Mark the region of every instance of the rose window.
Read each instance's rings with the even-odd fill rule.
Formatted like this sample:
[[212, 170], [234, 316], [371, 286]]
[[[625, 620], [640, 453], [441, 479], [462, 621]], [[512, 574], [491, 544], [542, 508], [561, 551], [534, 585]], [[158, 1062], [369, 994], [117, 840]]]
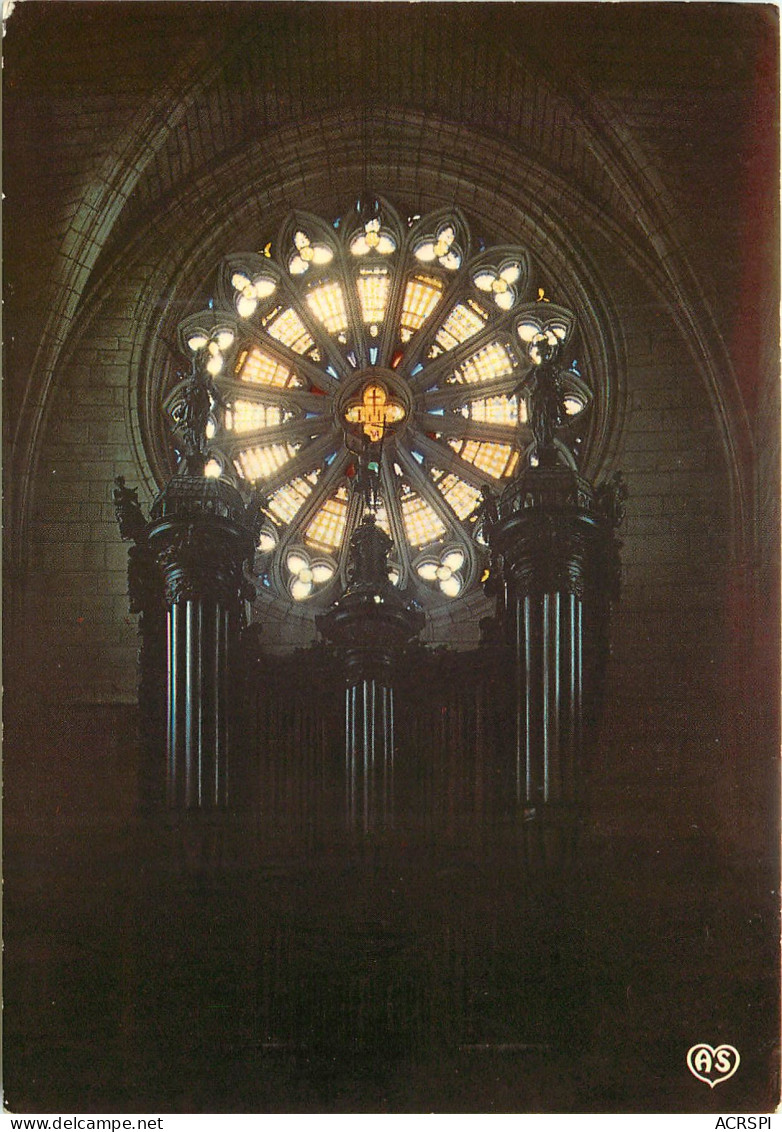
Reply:
[[[578, 449], [592, 395], [574, 364], [567, 368], [575, 327], [574, 314], [544, 298], [527, 252], [518, 246], [474, 250], [466, 220], [453, 209], [405, 221], [386, 202], [377, 201], [331, 223], [307, 213], [294, 213], [265, 252], [234, 254], [221, 263], [210, 307], [179, 324], [182, 343], [210, 374], [212, 406], [207, 473], [258, 488], [264, 515], [255, 568], [267, 589], [290, 601], [322, 605], [331, 602], [346, 584], [346, 554], [352, 532], [368, 509], [393, 542], [391, 580], [428, 608], [458, 600], [481, 578], [485, 548], [475, 539], [483, 488], [500, 489], [532, 455], [524, 381], [544, 341], [560, 349], [564, 408], [571, 449]], [[563, 444], [563, 459], [573, 459]]]

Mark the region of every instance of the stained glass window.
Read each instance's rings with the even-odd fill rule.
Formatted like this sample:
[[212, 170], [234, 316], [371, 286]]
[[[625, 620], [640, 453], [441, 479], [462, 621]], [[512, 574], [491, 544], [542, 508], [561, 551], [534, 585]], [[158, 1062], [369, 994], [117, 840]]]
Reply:
[[466, 519], [475, 511], [480, 499], [480, 490], [452, 473], [445, 475], [440, 471], [432, 473], [439, 489], [460, 520]]
[[507, 471], [513, 452], [510, 445], [472, 440], [452, 440], [448, 442], [462, 459], [478, 468], [494, 478], [499, 478]]
[[347, 329], [348, 321], [342, 290], [338, 282], [329, 282], [309, 292], [306, 297], [307, 304], [312, 312], [324, 326], [330, 334], [336, 334]]
[[381, 323], [384, 318], [390, 287], [390, 272], [384, 267], [366, 268], [362, 267], [359, 272], [357, 284], [361, 307], [363, 323], [371, 325]]
[[299, 354], [305, 354], [313, 347], [314, 341], [296, 312], [289, 308], [281, 312], [268, 326], [268, 333], [275, 339]]
[[400, 336], [403, 342], [409, 341], [414, 332], [421, 329], [438, 304], [443, 286], [439, 279], [417, 274], [407, 282], [404, 294], [400, 327]]
[[226, 407], [224, 421], [226, 429], [238, 433], [246, 433], [278, 426], [292, 415], [279, 405], [269, 405], [238, 399]]
[[309, 524], [305, 533], [305, 541], [310, 545], [326, 551], [335, 551], [341, 546], [347, 518], [348, 498], [346, 489], [342, 488], [334, 497], [326, 501]]
[[440, 517], [434, 510], [431, 505], [417, 495], [410, 493], [402, 496], [401, 507], [405, 530], [409, 544], [413, 547], [421, 547], [437, 541], [445, 531], [445, 526]]
[[268, 503], [268, 507], [274, 517], [284, 524], [292, 522], [312, 491], [313, 483], [305, 479], [297, 477], [271, 495]]
[[296, 447], [290, 444], [275, 444], [270, 446], [241, 449], [236, 459], [236, 463], [240, 472], [246, 479], [254, 481], [266, 478], [282, 467], [295, 455]]
[[265, 385], [281, 388], [302, 384], [289, 366], [273, 356], [257, 348], [240, 352], [237, 365], [237, 372], [240, 379], [249, 383]]
[[519, 405], [517, 397], [509, 397], [498, 396], [471, 401], [462, 408], [463, 415], [473, 420], [489, 423], [515, 425], [519, 419]]
[[497, 378], [509, 375], [514, 372], [514, 360], [508, 348], [504, 343], [497, 341], [485, 346], [464, 360], [454, 372], [448, 375], [446, 379], [449, 383], [469, 384], [489, 382]]
[[482, 330], [486, 320], [485, 312], [476, 304], [472, 303], [467, 304], [458, 303], [452, 310], [436, 335], [436, 342], [444, 349], [450, 349], [464, 342]]
[[[474, 538], [482, 488], [490, 483], [499, 491], [532, 456], [525, 381], [536, 361], [534, 351], [544, 339], [567, 351], [576, 321], [568, 309], [540, 296], [541, 285], [525, 248], [484, 248], [476, 257], [468, 223], [458, 210], [448, 209], [407, 221], [380, 199], [370, 209], [342, 215], [339, 226], [301, 211], [287, 218], [276, 239], [260, 231], [256, 246], [265, 252], [229, 255], [219, 268], [215, 294], [207, 310], [192, 315], [179, 326], [182, 345], [203, 360], [216, 389], [210, 428], [208, 472], [260, 490], [264, 515], [258, 548], [265, 592], [315, 609], [333, 601], [341, 589], [349, 537], [369, 507], [394, 545], [389, 555], [394, 583], [427, 608], [456, 600], [480, 583], [487, 551]], [[563, 405], [567, 423], [575, 420], [581, 437], [592, 397], [588, 384], [575, 367], [564, 376]]]

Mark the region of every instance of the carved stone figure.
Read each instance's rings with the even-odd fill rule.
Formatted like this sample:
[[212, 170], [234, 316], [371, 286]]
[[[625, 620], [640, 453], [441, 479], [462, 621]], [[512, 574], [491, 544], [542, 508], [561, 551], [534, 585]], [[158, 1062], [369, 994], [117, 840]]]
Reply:
[[357, 453], [356, 470], [356, 489], [366, 506], [373, 509], [377, 508], [380, 502], [380, 478], [381, 442], [372, 443], [366, 442]]
[[177, 419], [185, 446], [186, 455], [206, 452], [206, 433], [211, 405], [211, 398], [204, 374], [200, 374], [196, 371], [185, 386], [182, 403], [178, 408]]
[[627, 487], [621, 472], [617, 470], [610, 479], [595, 489], [595, 499], [598, 510], [608, 521], [612, 527], [617, 528], [623, 522], [625, 515], [625, 508], [624, 504], [628, 495]]
[[138, 502], [138, 488], [127, 488], [124, 476], [118, 474], [115, 478], [115, 486], [113, 490], [113, 499], [118, 526], [122, 540], [142, 541], [145, 537], [147, 521]]
[[375, 515], [369, 512], [354, 531], [350, 541], [348, 574], [351, 586], [364, 585], [376, 587], [389, 585], [387, 559], [393, 544], [389, 536], [376, 525]]
[[[175, 427], [183, 441], [185, 458], [192, 466], [194, 456], [197, 464], [201, 463], [208, 450], [207, 429], [211, 412], [214, 404], [224, 405], [224, 401], [208, 372], [203, 367], [199, 368], [198, 360], [194, 358], [192, 372], [183, 387], [181, 397], [172, 410], [171, 415]], [[201, 468], [193, 468], [197, 473]]]
[[522, 385], [526, 390], [530, 426], [535, 442], [536, 455], [540, 456], [546, 450], [552, 447], [557, 428], [562, 424], [565, 414], [560, 378], [560, 367], [558, 363], [559, 345], [551, 342], [542, 334], [533, 341], [529, 354], [535, 363]]
[[477, 509], [477, 532], [485, 543], [489, 544], [492, 527], [499, 521], [499, 506], [497, 490], [486, 484], [481, 490], [481, 497]]
[[263, 521], [263, 507], [265, 506], [266, 500], [262, 492], [256, 487], [250, 500], [246, 505], [245, 510], [245, 522], [248, 529], [252, 534], [253, 544], [257, 545], [260, 534]]

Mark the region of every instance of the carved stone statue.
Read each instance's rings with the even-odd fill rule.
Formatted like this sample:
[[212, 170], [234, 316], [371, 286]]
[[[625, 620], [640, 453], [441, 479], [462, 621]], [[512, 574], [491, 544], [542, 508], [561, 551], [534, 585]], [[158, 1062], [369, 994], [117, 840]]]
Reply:
[[260, 535], [263, 520], [263, 508], [266, 503], [265, 495], [256, 487], [253, 492], [251, 499], [246, 505], [245, 510], [245, 521], [248, 528], [252, 533], [253, 542], [256, 546]]
[[481, 497], [477, 509], [477, 533], [485, 544], [489, 544], [492, 529], [499, 519], [499, 511], [498, 494], [496, 490], [487, 484], [481, 490]]
[[124, 476], [118, 474], [115, 478], [115, 486], [113, 490], [113, 501], [121, 538], [125, 540], [142, 541], [145, 537], [147, 521], [138, 502], [138, 488], [127, 488]]
[[204, 374], [199, 375], [196, 371], [185, 387], [177, 422], [180, 426], [187, 456], [196, 453], [206, 453], [206, 433], [211, 405], [211, 397]]
[[389, 585], [387, 558], [394, 542], [376, 524], [375, 514], [370, 513], [365, 516], [352, 535], [349, 546], [348, 569], [349, 581], [351, 586], [363, 585], [375, 587], [384, 587]]
[[194, 357], [192, 373], [183, 386], [181, 397], [172, 410], [171, 415], [175, 428], [181, 436], [184, 447], [184, 456], [190, 469], [197, 472], [202, 470], [203, 459], [206, 455], [208, 447], [207, 429], [213, 404], [225, 404], [213, 380], [204, 367], [199, 367], [198, 361]]
[[357, 438], [353, 438], [352, 450], [356, 452], [356, 490], [366, 506], [373, 509], [377, 508], [380, 502], [380, 482], [381, 442], [370, 443], [362, 439], [357, 446], [355, 442]]
[[610, 479], [595, 489], [595, 499], [598, 510], [605, 517], [612, 527], [616, 528], [620, 526], [625, 516], [625, 508], [624, 504], [628, 495], [628, 490], [621, 471], [616, 471]]
[[552, 450], [556, 431], [566, 417], [560, 378], [561, 369], [558, 364], [559, 344], [551, 343], [545, 335], [535, 337], [530, 348], [530, 355], [533, 361], [533, 367], [516, 389], [516, 394], [526, 394], [530, 427], [535, 441], [535, 454], [540, 459], [546, 453]]

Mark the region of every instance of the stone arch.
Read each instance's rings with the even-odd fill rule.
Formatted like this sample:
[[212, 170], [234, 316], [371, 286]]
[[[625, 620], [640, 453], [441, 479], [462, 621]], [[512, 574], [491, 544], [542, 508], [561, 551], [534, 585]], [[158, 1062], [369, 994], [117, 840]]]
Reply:
[[[581, 191], [577, 196], [583, 215], [591, 213], [618, 236], [626, 251], [654, 284], [679, 324], [693, 341], [693, 351], [719, 419], [730, 472], [736, 556], [744, 555], [751, 491], [745, 469], [751, 461], [751, 439], [730, 362], [681, 249], [669, 196], [653, 178], [648, 161], [613, 112], [576, 80], [556, 76], [522, 48], [517, 58], [504, 53], [505, 77], [486, 76], [486, 45], [480, 45], [479, 84], [493, 93], [484, 106], [472, 96], [469, 116], [480, 118], [498, 100], [498, 90], [526, 90], [533, 75], [531, 106], [541, 122], [531, 184], [537, 189], [547, 180], [557, 186], [558, 207], [577, 191], [551, 169], [562, 162], [562, 136], [564, 129], [581, 131], [581, 145], [568, 158], [574, 165], [581, 159], [580, 179], [586, 175], [586, 152], [598, 156], [613, 208], [607, 211]], [[133, 200], [155, 161], [187, 119], [207, 104], [224, 79], [227, 60], [240, 54], [236, 40], [217, 58], [210, 57], [205, 45], [195, 46], [114, 147], [85, 191], [60, 252], [61, 270], [51, 284], [57, 298], [38, 347], [34, 368], [39, 384], [20, 419], [17, 459], [34, 466], [47, 393], [63, 344], [74, 330], [73, 317], [100, 277], [100, 263], [126, 229], [125, 216], [133, 213]], [[474, 210], [478, 199], [506, 203], [519, 187], [519, 151], [523, 113], [503, 118], [503, 132], [496, 129], [483, 138], [483, 160], [454, 162], [449, 149], [459, 133], [458, 111], [465, 108], [465, 88], [454, 88], [436, 113], [393, 113], [388, 103], [376, 120], [362, 111], [362, 128], [384, 125], [394, 137], [404, 122], [407, 146], [397, 148], [394, 164], [398, 180], [405, 172], [417, 192], [433, 192], [439, 178], [439, 193], [472, 194], [466, 205]], [[274, 137], [289, 136], [288, 164], [276, 158], [282, 185], [309, 184], [310, 192], [322, 177], [312, 139], [324, 122], [310, 115], [309, 121], [291, 123]], [[306, 89], [307, 55], [280, 57], [276, 50], [264, 56], [265, 91], [274, 88], [284, 66], [289, 71], [284, 89], [294, 93]], [[30, 502], [25, 493], [29, 476], [16, 476], [24, 486], [15, 510], [23, 531]], [[509, 189], [485, 159], [503, 150]], [[440, 31], [436, 40], [439, 60], [448, 56], [454, 42]], [[339, 152], [326, 145], [326, 168], [334, 174]], [[338, 172], [349, 180], [359, 176], [359, 167], [342, 163]], [[343, 110], [338, 123], [344, 137], [349, 116]], [[411, 57], [411, 83], [422, 64]], [[286, 112], [288, 119], [296, 116], [296, 98]], [[212, 173], [222, 155], [219, 149], [210, 164]], [[204, 115], [204, 144], [210, 132]], [[423, 139], [429, 139], [431, 149], [423, 153]], [[241, 52], [251, 50], [245, 38]], [[217, 145], [230, 144], [224, 135]], [[237, 124], [245, 121], [244, 107]]]

